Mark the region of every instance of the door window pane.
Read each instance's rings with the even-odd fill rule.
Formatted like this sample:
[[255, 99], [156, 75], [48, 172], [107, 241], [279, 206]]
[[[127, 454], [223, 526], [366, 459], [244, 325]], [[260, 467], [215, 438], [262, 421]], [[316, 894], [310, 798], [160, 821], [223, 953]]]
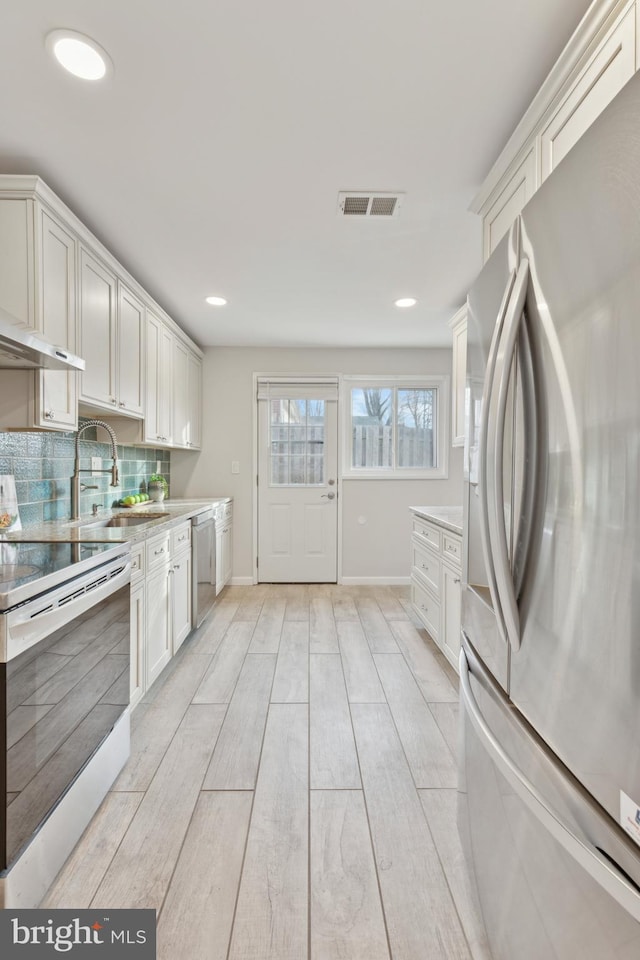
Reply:
[[282, 485], [311, 486], [324, 484], [324, 472], [325, 400], [293, 399], [283, 398], [270, 401], [271, 419], [270, 426], [271, 486]]

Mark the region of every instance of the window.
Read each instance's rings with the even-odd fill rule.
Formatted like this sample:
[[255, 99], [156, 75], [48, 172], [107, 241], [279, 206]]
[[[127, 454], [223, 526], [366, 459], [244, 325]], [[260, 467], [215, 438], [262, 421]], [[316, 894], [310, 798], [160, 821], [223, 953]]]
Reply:
[[447, 405], [443, 398], [448, 398], [447, 377], [419, 378], [369, 379], [353, 377], [344, 379], [345, 440], [344, 461], [344, 475], [352, 477], [417, 477], [424, 478], [447, 477], [446, 439], [447, 421]]
[[269, 400], [270, 482], [271, 486], [292, 485], [323, 485], [324, 479], [325, 401], [321, 399], [279, 398]]

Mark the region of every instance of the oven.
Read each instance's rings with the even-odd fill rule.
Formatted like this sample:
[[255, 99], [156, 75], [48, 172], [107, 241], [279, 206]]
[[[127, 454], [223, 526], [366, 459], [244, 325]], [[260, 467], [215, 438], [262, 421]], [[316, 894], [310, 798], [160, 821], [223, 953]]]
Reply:
[[[130, 659], [130, 561], [128, 544], [72, 543], [4, 543], [0, 543], [0, 719], [2, 725], [0, 867], [5, 877], [26, 852], [54, 811], [59, 809], [67, 795], [128, 708]], [[80, 835], [70, 840], [71, 848]]]

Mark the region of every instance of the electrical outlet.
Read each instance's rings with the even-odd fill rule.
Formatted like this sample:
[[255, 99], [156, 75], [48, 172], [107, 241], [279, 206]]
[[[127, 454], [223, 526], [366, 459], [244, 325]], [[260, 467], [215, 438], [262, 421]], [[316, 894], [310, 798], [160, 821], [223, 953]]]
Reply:
[[239, 474], [240, 472], [240, 466], [239, 461], [232, 461], [231, 466], [231, 473], [234, 474]]
[[100, 457], [92, 456], [91, 459], [91, 466], [92, 476], [99, 476], [101, 472], [102, 466], [102, 460]]

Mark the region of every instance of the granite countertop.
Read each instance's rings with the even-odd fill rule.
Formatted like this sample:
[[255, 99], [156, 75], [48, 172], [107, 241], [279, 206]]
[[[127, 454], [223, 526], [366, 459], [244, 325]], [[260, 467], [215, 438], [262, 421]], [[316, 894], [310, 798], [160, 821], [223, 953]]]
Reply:
[[412, 506], [409, 508], [413, 513], [450, 531], [459, 535], [463, 534], [463, 506], [447, 505], [442, 506]]
[[[119, 508], [99, 511], [96, 516], [84, 516], [78, 520], [66, 520], [50, 521], [5, 534], [1, 539], [7, 542], [66, 542], [133, 543], [143, 540], [160, 528], [172, 528], [211, 507], [229, 501], [230, 497], [213, 497], [206, 499], [174, 499], [157, 502], [150, 501], [130, 508]], [[107, 527], [99, 525], [114, 517], [128, 515], [161, 514], [161, 517], [149, 518], [148, 522], [137, 524], [130, 527]]]

